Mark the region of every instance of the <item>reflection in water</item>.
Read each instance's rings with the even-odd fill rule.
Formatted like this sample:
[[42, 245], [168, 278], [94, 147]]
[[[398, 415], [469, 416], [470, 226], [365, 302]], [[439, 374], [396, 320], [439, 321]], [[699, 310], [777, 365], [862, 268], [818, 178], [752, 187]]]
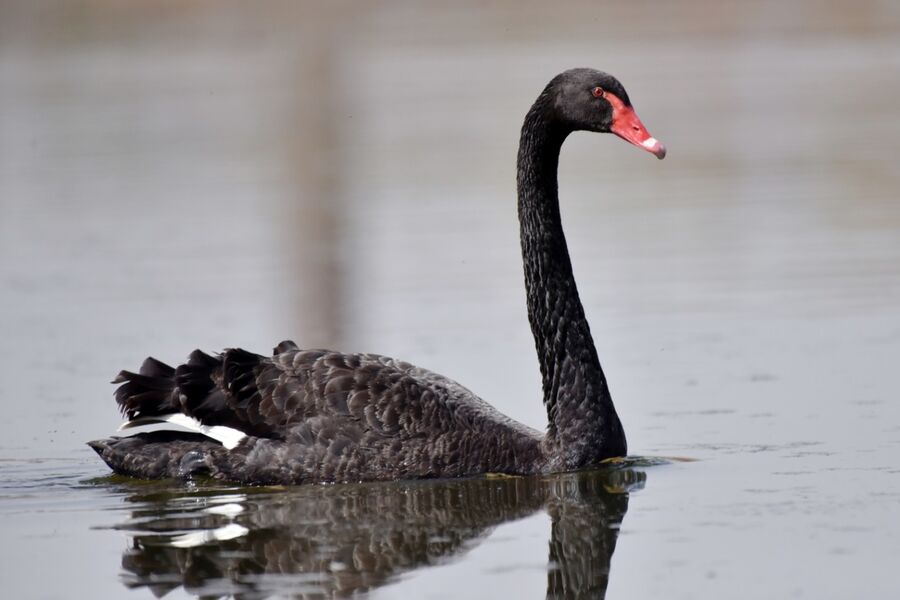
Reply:
[[128, 500], [140, 504], [128, 522], [118, 526], [132, 533], [131, 545], [122, 558], [127, 587], [148, 587], [158, 597], [182, 585], [187, 592], [204, 597], [228, 595], [257, 598], [275, 594], [306, 598], [342, 596], [365, 592], [393, 581], [398, 575], [425, 566], [440, 564], [467, 551], [485, 539], [496, 525], [525, 517], [545, 507], [552, 519], [547, 586], [547, 598], [603, 598], [619, 527], [627, 509], [629, 491], [643, 487], [646, 475], [632, 465], [622, 468], [538, 478], [485, 478], [451, 481], [299, 487], [291, 490], [251, 489], [220, 491], [157, 492], [155, 487], [129, 495]]

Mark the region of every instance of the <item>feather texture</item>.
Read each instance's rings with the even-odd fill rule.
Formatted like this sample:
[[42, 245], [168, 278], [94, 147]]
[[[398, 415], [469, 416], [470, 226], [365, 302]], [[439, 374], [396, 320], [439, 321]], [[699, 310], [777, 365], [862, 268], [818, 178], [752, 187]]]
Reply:
[[[540, 455], [541, 434], [507, 418], [461, 385], [432, 372], [382, 356], [299, 349], [291, 342], [281, 342], [271, 358], [232, 348], [215, 357], [195, 351], [186, 363], [174, 369], [158, 363], [171, 375], [169, 380], [122, 371], [115, 399], [129, 420], [124, 428], [165, 421], [185, 426], [220, 441], [224, 446], [202, 444], [203, 467], [217, 477], [254, 483], [287, 483], [460, 476], [486, 472], [529, 472]], [[148, 474], [159, 473], [160, 442], [151, 436], [142, 444], [113, 439], [101, 447], [100, 455], [118, 472], [127, 458], [132, 474], [144, 453]], [[185, 448], [179, 447], [169, 460], [179, 464]], [[127, 456], [116, 450], [123, 443]], [[171, 472], [185, 472], [183, 465]], [[172, 415], [173, 405], [181, 411]]]

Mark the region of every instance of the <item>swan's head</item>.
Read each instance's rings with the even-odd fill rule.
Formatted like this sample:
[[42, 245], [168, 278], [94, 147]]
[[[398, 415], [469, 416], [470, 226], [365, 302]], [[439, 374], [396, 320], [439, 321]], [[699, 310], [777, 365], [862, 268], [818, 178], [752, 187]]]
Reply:
[[545, 91], [555, 118], [572, 131], [583, 130], [604, 133], [610, 132], [662, 159], [666, 153], [664, 145], [650, 135], [636, 114], [622, 84], [614, 77], [606, 73], [592, 69], [579, 68], [562, 72], [552, 80]]

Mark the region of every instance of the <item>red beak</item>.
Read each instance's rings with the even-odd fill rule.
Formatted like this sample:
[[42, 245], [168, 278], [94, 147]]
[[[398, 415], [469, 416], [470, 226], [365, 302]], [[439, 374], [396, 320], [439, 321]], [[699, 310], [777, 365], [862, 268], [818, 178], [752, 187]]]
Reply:
[[605, 97], [613, 107], [613, 122], [610, 130], [623, 139], [653, 154], [659, 159], [663, 159], [667, 153], [664, 145], [650, 135], [636, 114], [632, 107], [626, 105], [615, 95], [607, 92]]

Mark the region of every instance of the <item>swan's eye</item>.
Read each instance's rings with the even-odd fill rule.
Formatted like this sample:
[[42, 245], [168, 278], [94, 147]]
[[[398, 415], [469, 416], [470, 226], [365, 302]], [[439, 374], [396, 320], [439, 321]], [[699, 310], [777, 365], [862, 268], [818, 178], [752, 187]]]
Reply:
[[594, 97], [601, 98], [605, 97], [605, 92], [603, 88], [601, 87], [597, 87], [593, 88], [592, 93]]

